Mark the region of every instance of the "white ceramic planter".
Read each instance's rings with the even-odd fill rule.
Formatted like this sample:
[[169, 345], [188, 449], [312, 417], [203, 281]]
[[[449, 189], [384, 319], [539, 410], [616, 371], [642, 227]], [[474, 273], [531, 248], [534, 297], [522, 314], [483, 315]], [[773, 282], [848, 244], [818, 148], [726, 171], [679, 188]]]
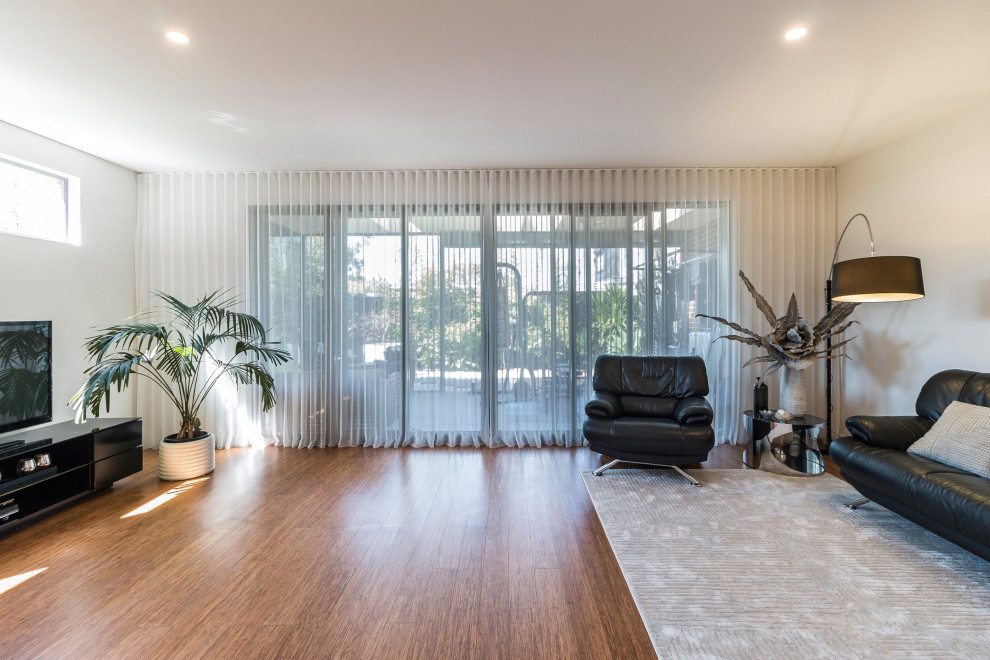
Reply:
[[189, 441], [179, 442], [174, 441], [175, 435], [169, 436], [162, 440], [159, 446], [158, 471], [160, 480], [173, 481], [190, 479], [202, 476], [211, 472], [215, 469], [215, 442], [214, 437], [211, 433], [201, 438]]

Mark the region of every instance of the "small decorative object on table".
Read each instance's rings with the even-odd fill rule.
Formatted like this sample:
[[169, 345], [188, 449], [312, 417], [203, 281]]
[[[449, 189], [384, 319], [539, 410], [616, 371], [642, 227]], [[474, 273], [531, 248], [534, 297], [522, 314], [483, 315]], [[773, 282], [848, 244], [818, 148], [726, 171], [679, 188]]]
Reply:
[[786, 422], [790, 421], [795, 417], [787, 409], [782, 408], [775, 411], [772, 415], [773, 421]]
[[740, 271], [740, 276], [759, 309], [773, 328], [769, 334], [762, 335], [722, 318], [703, 314], [695, 316], [711, 319], [741, 333], [725, 335], [719, 337], [761, 348], [765, 353], [747, 361], [743, 366], [758, 363], [769, 363], [757, 381], [758, 385], [782, 368], [784, 372], [781, 380], [780, 407], [797, 418], [807, 413], [808, 389], [806, 369], [820, 358], [848, 357], [845, 353], [834, 352], [854, 338], [847, 339], [828, 348], [819, 348], [820, 343], [829, 338], [840, 334], [857, 321], [843, 323], [859, 303], [838, 303], [814, 325], [800, 316], [796, 296], [792, 293], [785, 316], [778, 318], [765, 298], [757, 292], [751, 281]]
[[758, 378], [754, 387], [753, 402], [753, 410], [758, 413], [765, 411], [769, 408], [769, 395], [767, 385]]

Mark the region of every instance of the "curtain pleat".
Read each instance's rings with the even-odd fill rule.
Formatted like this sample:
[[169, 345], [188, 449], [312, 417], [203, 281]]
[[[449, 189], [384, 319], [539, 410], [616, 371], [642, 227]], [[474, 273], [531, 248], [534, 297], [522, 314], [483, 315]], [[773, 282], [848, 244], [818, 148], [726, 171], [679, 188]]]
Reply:
[[[769, 329], [736, 276], [743, 269], [781, 315], [793, 291], [805, 317], [814, 321], [824, 312], [824, 280], [835, 235], [833, 169], [665, 168], [661, 169], [203, 173], [142, 174], [139, 178], [137, 255], [138, 307], [147, 309], [154, 289], [191, 301], [219, 288], [238, 294], [238, 309], [258, 315], [293, 355], [293, 362], [275, 370], [280, 403], [265, 414], [255, 391], [223, 381], [199, 414], [222, 447], [267, 444], [303, 447], [342, 446], [529, 446], [582, 444], [583, 405], [590, 395], [594, 359], [601, 353], [702, 355], [708, 369], [718, 442], [745, 441], [740, 411], [751, 406], [750, 387], [758, 372], [739, 365], [754, 354], [752, 348], [716, 339], [724, 330], [696, 313], [724, 316], [763, 333]], [[150, 446], [178, 427], [177, 415], [150, 384], [138, 383], [138, 399]], [[816, 368], [813, 401], [823, 400], [824, 368]]]

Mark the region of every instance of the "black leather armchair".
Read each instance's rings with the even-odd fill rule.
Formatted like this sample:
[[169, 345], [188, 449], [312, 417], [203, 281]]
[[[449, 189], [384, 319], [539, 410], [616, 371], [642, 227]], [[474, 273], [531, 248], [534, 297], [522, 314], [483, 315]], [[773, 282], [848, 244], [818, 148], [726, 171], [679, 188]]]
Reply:
[[706, 369], [701, 357], [647, 357], [603, 355], [596, 360], [593, 381], [594, 396], [584, 407], [588, 417], [583, 426], [583, 432], [592, 450], [616, 459], [594, 471], [596, 477], [620, 462], [640, 463], [672, 467], [698, 487], [702, 484], [677, 466], [704, 461], [714, 445], [713, 410], [705, 398], [709, 391]]
[[916, 416], [853, 416], [845, 422], [852, 436], [836, 439], [830, 446], [830, 455], [844, 479], [866, 497], [847, 506], [854, 509], [871, 500], [990, 561], [990, 480], [907, 452], [907, 448], [929, 430], [953, 400], [990, 408], [990, 374], [959, 370], [950, 370], [937, 373], [924, 384], [916, 402]]

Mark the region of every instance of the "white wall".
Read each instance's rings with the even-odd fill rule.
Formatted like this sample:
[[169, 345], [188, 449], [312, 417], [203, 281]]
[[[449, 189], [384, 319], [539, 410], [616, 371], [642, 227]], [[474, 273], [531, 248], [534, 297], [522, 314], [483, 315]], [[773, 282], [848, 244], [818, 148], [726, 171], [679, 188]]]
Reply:
[[[842, 419], [851, 414], [914, 414], [914, 402], [923, 383], [937, 371], [953, 368], [990, 372], [990, 102], [977, 107], [837, 166], [838, 218], [842, 226], [857, 211], [867, 214], [873, 227], [878, 255], [911, 255], [921, 259], [927, 297], [920, 301], [861, 305], [854, 317], [862, 323], [847, 362], [842, 399]], [[866, 225], [859, 219], [843, 243], [839, 259], [868, 256]]]
[[[79, 177], [81, 181], [81, 245], [71, 245], [36, 239], [0, 234], [0, 320], [51, 320], [53, 324], [53, 418], [55, 422], [72, 419], [73, 411], [65, 405], [81, 384], [83, 369], [87, 366], [81, 346], [93, 326], [120, 321], [135, 312], [134, 278], [136, 174], [132, 171], [0, 121], [0, 153], [11, 156]], [[109, 417], [133, 415], [133, 393], [126, 392], [113, 399]]]

